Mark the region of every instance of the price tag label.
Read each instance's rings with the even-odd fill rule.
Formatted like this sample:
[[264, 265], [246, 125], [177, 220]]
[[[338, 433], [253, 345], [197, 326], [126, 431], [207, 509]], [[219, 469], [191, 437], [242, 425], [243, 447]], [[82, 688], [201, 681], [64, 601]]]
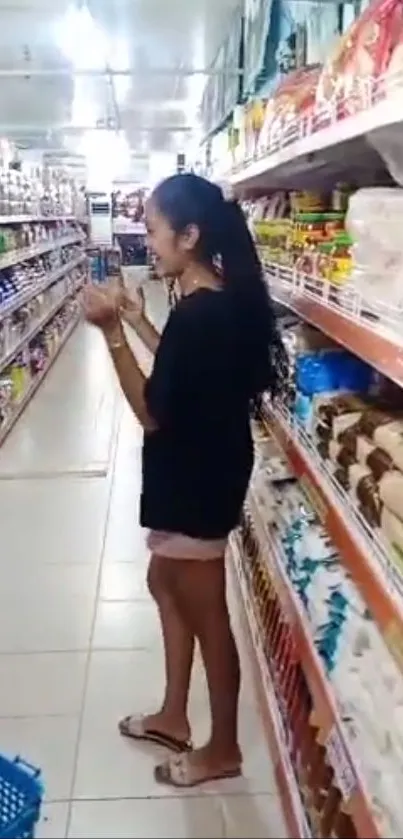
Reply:
[[391, 653], [402, 672], [403, 670], [403, 630], [397, 621], [391, 621], [384, 634], [384, 639]]
[[300, 477], [300, 483], [313, 509], [322, 523], [326, 522], [327, 506], [322, 496], [306, 473], [305, 474]]
[[335, 774], [337, 784], [345, 802], [349, 800], [357, 786], [357, 779], [354, 767], [340, 734], [338, 728], [334, 725], [325, 743], [325, 746], [328, 757]]

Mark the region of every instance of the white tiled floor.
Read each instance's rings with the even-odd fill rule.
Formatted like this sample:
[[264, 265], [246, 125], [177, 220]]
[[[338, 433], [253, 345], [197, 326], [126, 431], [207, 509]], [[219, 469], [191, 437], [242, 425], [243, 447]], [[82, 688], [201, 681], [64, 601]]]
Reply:
[[[264, 742], [248, 676], [244, 679], [240, 717], [246, 769], [244, 779], [212, 785], [182, 796], [154, 784], [152, 766], [164, 752], [124, 742], [115, 731], [118, 717], [131, 711], [146, 712], [157, 707], [162, 692], [162, 653], [155, 609], [146, 592], [144, 578], [147, 559], [144, 537], [137, 524], [141, 433], [120, 396], [102, 342], [96, 332], [81, 326], [74, 334], [54, 368], [0, 453], [0, 498], [2, 549], [0, 555], [0, 751], [13, 755], [18, 753], [42, 768], [46, 787], [46, 804], [38, 835], [45, 837], [115, 837], [196, 838], [201, 837], [277, 837], [286, 836], [269, 756]], [[208, 709], [203, 675], [199, 663], [195, 669], [191, 697], [191, 716], [197, 741], [208, 731]]]

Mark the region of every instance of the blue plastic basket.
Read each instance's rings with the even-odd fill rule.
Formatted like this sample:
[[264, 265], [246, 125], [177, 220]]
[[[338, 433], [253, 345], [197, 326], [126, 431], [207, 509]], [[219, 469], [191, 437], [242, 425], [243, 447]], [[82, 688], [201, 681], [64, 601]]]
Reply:
[[13, 761], [0, 755], [0, 839], [31, 839], [35, 834], [35, 827], [39, 818], [43, 794], [43, 789], [40, 777], [40, 771], [18, 757]]

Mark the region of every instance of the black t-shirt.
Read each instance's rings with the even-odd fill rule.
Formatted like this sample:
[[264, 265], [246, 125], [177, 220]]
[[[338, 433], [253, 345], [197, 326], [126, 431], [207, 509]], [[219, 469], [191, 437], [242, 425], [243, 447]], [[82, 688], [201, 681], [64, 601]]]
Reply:
[[253, 447], [250, 428], [250, 398], [242, 371], [242, 358], [236, 314], [227, 292], [203, 288], [182, 299], [170, 314], [156, 354], [153, 371], [146, 385], [146, 400], [149, 412], [158, 425], [158, 430], [145, 434], [143, 450], [143, 487], [141, 503], [141, 524], [148, 528], [180, 533], [197, 538], [208, 539], [225, 537], [238, 524], [253, 465]]

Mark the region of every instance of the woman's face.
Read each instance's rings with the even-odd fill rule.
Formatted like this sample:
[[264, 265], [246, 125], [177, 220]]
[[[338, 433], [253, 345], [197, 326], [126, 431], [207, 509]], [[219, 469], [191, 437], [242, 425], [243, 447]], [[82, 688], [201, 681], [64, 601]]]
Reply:
[[194, 230], [190, 229], [183, 233], [177, 234], [170, 225], [168, 220], [161, 214], [151, 196], [146, 205], [145, 212], [145, 217], [147, 232], [147, 242], [149, 248], [156, 258], [156, 272], [161, 277], [179, 277], [193, 259], [193, 253], [197, 237]]

